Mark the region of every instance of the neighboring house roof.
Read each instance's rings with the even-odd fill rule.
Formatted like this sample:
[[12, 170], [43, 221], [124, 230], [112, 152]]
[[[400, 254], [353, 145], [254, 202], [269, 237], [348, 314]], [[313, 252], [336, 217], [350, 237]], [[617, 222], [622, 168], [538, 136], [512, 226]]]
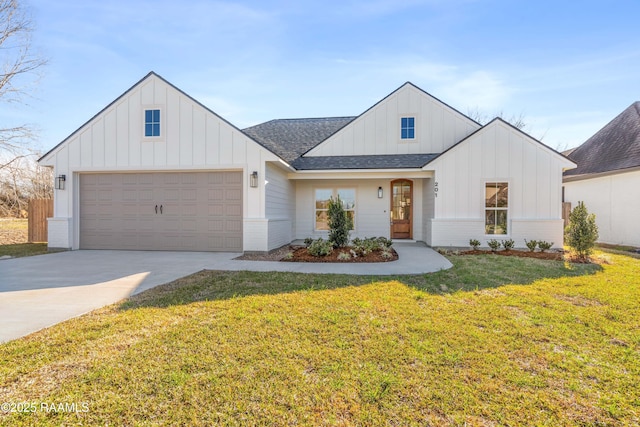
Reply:
[[640, 102], [635, 102], [580, 146], [567, 156], [578, 164], [577, 168], [564, 173], [565, 177], [572, 176], [603, 173], [631, 168], [640, 167]]
[[356, 117], [331, 117], [325, 118], [279, 119], [270, 121], [244, 129], [243, 132], [254, 139], [287, 162], [291, 163], [304, 153], [318, 144], [352, 121]]
[[301, 157], [292, 162], [291, 166], [298, 170], [319, 170], [342, 169], [400, 169], [421, 168], [439, 155], [437, 154], [402, 154], [398, 155], [369, 155], [347, 156], [327, 156]]

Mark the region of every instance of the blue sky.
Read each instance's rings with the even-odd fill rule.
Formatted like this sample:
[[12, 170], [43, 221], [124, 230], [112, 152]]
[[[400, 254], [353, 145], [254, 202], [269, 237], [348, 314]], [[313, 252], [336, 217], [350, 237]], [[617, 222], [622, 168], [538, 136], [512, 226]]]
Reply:
[[28, 105], [3, 114], [7, 118], [33, 123], [40, 129], [39, 147], [46, 152], [149, 72], [153, 70], [240, 128], [276, 118], [358, 115], [408, 80], [464, 113], [477, 109], [492, 117], [502, 111], [506, 117], [523, 114], [529, 125], [527, 131], [553, 148], [569, 148], [580, 144], [633, 102], [640, 99], [640, 45], [638, 31], [639, 1], [622, 1], [412, 0], [273, 1], [109, 0], [29, 0], [36, 29], [32, 42], [49, 61]]

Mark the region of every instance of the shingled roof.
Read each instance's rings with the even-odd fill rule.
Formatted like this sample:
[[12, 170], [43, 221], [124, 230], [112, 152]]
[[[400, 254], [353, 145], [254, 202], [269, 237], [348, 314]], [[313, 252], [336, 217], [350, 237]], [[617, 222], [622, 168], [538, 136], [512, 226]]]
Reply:
[[298, 170], [317, 170], [340, 169], [413, 169], [422, 167], [439, 155], [437, 154], [402, 154], [398, 155], [367, 155], [345, 156], [327, 156], [301, 157], [292, 162], [292, 166]]
[[635, 102], [580, 146], [568, 155], [570, 159], [577, 163], [578, 167], [564, 173], [564, 177], [611, 172], [640, 166], [640, 102]]
[[352, 121], [356, 117], [332, 117], [326, 118], [284, 119], [273, 120], [244, 129], [245, 133], [289, 163], [291, 163], [312, 148]]

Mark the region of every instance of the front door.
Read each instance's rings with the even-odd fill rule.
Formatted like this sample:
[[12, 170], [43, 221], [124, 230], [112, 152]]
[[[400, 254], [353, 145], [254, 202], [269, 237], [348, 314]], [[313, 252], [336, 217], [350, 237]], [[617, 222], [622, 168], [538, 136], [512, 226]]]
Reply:
[[413, 215], [412, 206], [413, 202], [412, 189], [412, 181], [406, 180], [396, 180], [391, 182], [391, 228], [390, 233], [391, 239], [412, 239], [412, 221]]

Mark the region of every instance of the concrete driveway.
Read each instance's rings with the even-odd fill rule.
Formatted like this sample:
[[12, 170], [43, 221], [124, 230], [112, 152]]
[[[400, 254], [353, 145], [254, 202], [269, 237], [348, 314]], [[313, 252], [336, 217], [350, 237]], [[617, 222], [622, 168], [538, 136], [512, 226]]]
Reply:
[[401, 259], [390, 263], [351, 264], [293, 263], [233, 260], [239, 253], [224, 253], [88, 250], [63, 252], [23, 258], [0, 260], [0, 343], [14, 339], [118, 301], [158, 285], [167, 283], [204, 269], [215, 270], [286, 271], [308, 273], [327, 273], [373, 275], [421, 274], [451, 268], [450, 262], [423, 244], [393, 244]]

